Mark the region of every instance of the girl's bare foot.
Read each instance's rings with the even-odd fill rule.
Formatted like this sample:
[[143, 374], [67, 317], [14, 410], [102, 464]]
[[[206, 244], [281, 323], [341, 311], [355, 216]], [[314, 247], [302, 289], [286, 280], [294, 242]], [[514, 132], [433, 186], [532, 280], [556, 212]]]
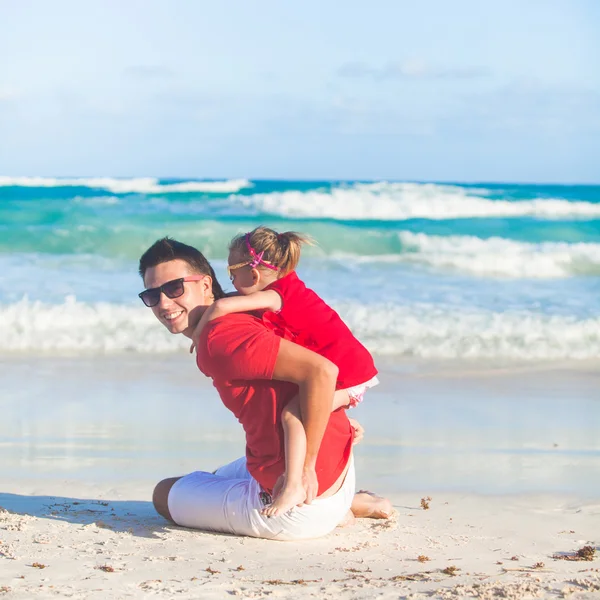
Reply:
[[287, 512], [297, 505], [301, 505], [306, 498], [306, 492], [302, 484], [294, 485], [290, 485], [286, 483], [277, 496], [269, 506], [265, 507], [261, 510], [261, 514], [271, 517], [277, 516]]
[[278, 478], [275, 484], [271, 495], [273, 497], [271, 498], [276, 498], [279, 494], [284, 485], [285, 481], [285, 477], [282, 473]]
[[388, 519], [393, 514], [393, 508], [391, 502], [386, 498], [381, 497], [371, 492], [365, 490], [361, 490], [355, 494], [351, 507], [351, 510], [355, 517], [362, 518]]

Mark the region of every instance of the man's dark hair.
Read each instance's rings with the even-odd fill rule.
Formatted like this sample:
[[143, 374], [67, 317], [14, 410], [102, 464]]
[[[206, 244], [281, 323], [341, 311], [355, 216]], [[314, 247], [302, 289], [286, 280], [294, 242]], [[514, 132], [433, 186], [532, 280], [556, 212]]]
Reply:
[[215, 300], [225, 297], [225, 293], [222, 289], [210, 264], [204, 255], [197, 249], [168, 237], [165, 237], [156, 241], [142, 256], [139, 263], [139, 273], [143, 280], [147, 269], [162, 263], [178, 259], [187, 263], [191, 268], [193, 272], [204, 275], [209, 275], [212, 279], [212, 289]]

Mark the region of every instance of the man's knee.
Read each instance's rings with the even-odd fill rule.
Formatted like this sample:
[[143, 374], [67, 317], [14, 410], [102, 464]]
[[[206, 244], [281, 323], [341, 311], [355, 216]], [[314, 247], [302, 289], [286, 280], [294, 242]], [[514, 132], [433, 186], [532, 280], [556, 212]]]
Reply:
[[168, 520], [173, 521], [168, 508], [168, 498], [170, 490], [174, 484], [181, 477], [175, 477], [162, 480], [156, 486], [154, 490], [152, 499], [155, 510], [162, 516]]

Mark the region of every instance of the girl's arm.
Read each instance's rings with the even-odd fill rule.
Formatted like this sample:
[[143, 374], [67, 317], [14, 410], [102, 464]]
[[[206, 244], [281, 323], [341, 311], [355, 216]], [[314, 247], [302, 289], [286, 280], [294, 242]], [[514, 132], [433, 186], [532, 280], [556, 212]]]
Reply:
[[241, 295], [228, 297], [217, 300], [205, 311], [203, 317], [208, 315], [206, 322], [230, 313], [247, 312], [257, 310], [269, 310], [276, 311], [281, 309], [282, 305], [281, 296], [276, 292], [271, 290], [257, 292], [247, 295]]
[[269, 310], [276, 311], [281, 309], [282, 305], [282, 301], [280, 295], [276, 292], [271, 290], [257, 292], [247, 295], [240, 295], [227, 297], [217, 300], [206, 309], [192, 335], [192, 345], [189, 352], [192, 353], [199, 338], [201, 332], [207, 323], [217, 318], [231, 313], [244, 312], [248, 312], [256, 310]]

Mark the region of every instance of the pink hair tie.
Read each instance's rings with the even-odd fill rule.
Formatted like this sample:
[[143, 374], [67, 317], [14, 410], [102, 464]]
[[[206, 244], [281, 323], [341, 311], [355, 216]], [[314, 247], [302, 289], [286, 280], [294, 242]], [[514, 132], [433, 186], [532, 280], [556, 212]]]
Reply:
[[260, 264], [272, 270], [278, 271], [280, 269], [275, 266], [265, 262], [263, 259], [264, 251], [257, 253], [252, 247], [250, 243], [250, 233], [246, 233], [245, 238], [247, 249], [249, 253], [253, 259], [250, 263], [250, 267], [255, 268]]

